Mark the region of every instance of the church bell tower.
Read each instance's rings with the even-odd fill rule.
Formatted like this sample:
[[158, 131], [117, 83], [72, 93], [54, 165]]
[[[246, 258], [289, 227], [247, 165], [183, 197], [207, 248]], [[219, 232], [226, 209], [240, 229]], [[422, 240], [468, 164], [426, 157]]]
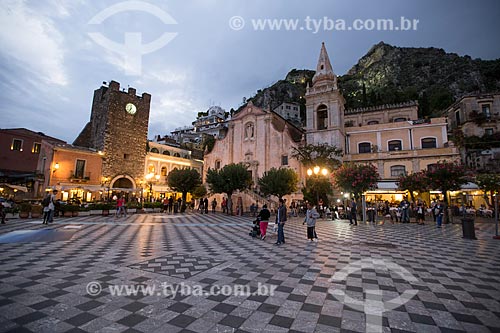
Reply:
[[317, 65], [316, 72], [312, 79], [312, 87], [307, 86], [306, 96], [306, 142], [309, 144], [319, 144], [326, 143], [344, 150], [345, 141], [344, 122], [344, 107], [345, 101], [337, 85], [337, 78], [334, 72], [324, 43], [322, 43], [320, 54]]

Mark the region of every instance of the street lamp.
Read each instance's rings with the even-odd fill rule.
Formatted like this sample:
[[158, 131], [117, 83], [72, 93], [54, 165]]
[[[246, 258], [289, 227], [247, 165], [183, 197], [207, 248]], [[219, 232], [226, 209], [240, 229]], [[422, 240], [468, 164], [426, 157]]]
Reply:
[[158, 181], [160, 179], [160, 175], [155, 175], [154, 173], [150, 173], [145, 176], [145, 177], [148, 182], [149, 186], [149, 202], [151, 202], [152, 195], [152, 191], [153, 179], [156, 181]]
[[[328, 174], [328, 170], [326, 168], [322, 168], [319, 166], [315, 166], [311, 169], [310, 167], [307, 171], [307, 175], [311, 177], [313, 177], [317, 180], [318, 180], [320, 175], [325, 176], [329, 175]], [[316, 204], [319, 204], [319, 191], [317, 188], [317, 183], [316, 186]]]

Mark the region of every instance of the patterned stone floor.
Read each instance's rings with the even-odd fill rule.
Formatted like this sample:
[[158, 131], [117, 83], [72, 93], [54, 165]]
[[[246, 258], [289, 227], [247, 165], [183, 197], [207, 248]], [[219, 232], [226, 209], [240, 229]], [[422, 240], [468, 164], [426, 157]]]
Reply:
[[[173, 216], [150, 214], [120, 218], [93, 216], [58, 220], [47, 228], [36, 221], [10, 221], [0, 227], [0, 238], [12, 231], [51, 229], [74, 233], [68, 240], [0, 243], [0, 332], [332, 332], [365, 332], [366, 314], [362, 311], [348, 306], [330, 292], [335, 289], [362, 303], [370, 290], [381, 290], [385, 303], [409, 290], [414, 290], [417, 294], [402, 305], [383, 313], [382, 332], [500, 332], [500, 240], [492, 240], [493, 224], [480, 224], [476, 240], [462, 240], [460, 225], [445, 225], [441, 230], [429, 225], [401, 224], [378, 226], [363, 224], [351, 227], [346, 221], [319, 221], [317, 227], [319, 242], [308, 242], [300, 218], [291, 219], [285, 227], [286, 245], [274, 246], [275, 236], [270, 234], [265, 242], [248, 236], [252, 217], [228, 217], [220, 214]], [[249, 286], [252, 295], [169, 295], [157, 292], [149, 294], [139, 292], [123, 296], [112, 295], [111, 287], [123, 285], [161, 288], [165, 283], [177, 287], [181, 285], [200, 286], [207, 292], [213, 286]], [[406, 270], [413, 278], [404, 277], [398, 271], [379, 266], [380, 262], [389, 263]], [[256, 295], [259, 285], [276, 287], [273, 296]], [[89, 294], [87, 285], [98, 282], [102, 290], [98, 295]], [[333, 275], [352, 269], [340, 279], [331, 280]], [[373, 262], [372, 266], [359, 264]]]

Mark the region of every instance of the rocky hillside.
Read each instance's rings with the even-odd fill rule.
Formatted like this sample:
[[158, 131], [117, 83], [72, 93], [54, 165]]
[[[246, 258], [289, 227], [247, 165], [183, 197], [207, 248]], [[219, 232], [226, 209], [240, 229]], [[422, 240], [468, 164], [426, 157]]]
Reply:
[[[496, 91], [500, 90], [500, 59], [488, 61], [481, 60], [446, 52], [442, 49], [432, 48], [405, 48], [392, 46], [382, 42], [372, 47], [345, 76], [339, 76], [339, 86], [346, 100], [346, 108], [352, 108], [402, 102], [410, 100], [419, 100], [421, 116], [433, 115], [446, 108], [458, 97], [465, 93], [475, 92]], [[295, 69], [288, 73], [286, 78], [265, 89], [257, 91], [257, 95], [248, 99], [258, 106], [266, 108], [273, 108], [284, 102], [299, 102], [303, 107], [306, 83], [311, 80], [315, 71]]]

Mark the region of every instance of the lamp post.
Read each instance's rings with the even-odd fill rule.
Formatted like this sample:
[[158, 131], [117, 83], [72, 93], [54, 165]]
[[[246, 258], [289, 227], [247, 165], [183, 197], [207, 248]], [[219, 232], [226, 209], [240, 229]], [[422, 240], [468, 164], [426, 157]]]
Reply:
[[153, 180], [156, 181], [157, 181], [160, 179], [160, 175], [155, 175], [154, 173], [150, 173], [145, 176], [145, 177], [148, 182], [149, 188], [149, 202], [151, 202], [152, 196], [152, 190]]
[[[315, 180], [318, 180], [320, 176], [320, 175], [325, 176], [329, 175], [328, 174], [328, 170], [326, 168], [322, 168], [319, 166], [315, 166], [311, 169], [310, 167], [307, 171], [307, 175], [310, 177], [314, 177]], [[316, 203], [318, 206], [319, 202], [319, 191], [317, 188], [317, 184], [315, 184], [316, 199]]]

